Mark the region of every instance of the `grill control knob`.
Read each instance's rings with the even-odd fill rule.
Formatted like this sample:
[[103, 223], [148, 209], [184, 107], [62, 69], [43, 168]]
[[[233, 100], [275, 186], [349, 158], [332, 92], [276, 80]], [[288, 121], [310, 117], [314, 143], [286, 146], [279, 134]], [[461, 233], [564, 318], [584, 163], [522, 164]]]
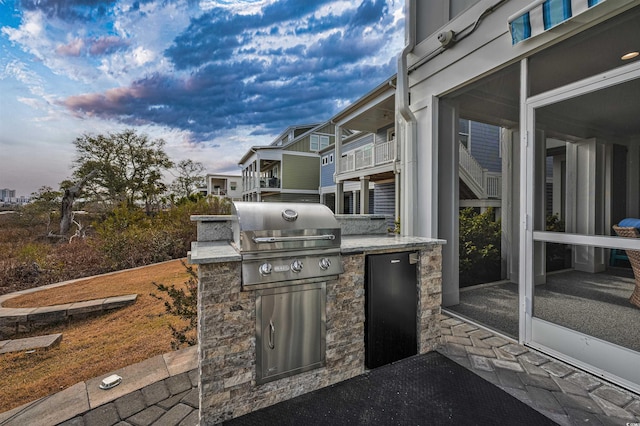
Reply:
[[299, 260], [297, 259], [293, 261], [291, 265], [291, 269], [292, 271], [297, 273], [301, 272], [303, 268], [303, 263]]
[[269, 263], [263, 263], [259, 268], [259, 273], [262, 275], [267, 275], [271, 274], [272, 270], [273, 269], [271, 264]]
[[319, 267], [323, 270], [327, 270], [331, 265], [331, 260], [328, 258], [321, 258], [319, 262]]

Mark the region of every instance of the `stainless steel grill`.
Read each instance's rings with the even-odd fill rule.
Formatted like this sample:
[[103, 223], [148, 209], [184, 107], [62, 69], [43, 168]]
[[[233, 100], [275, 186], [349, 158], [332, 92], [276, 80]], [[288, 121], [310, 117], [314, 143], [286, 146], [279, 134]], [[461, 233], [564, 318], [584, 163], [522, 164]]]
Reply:
[[341, 231], [338, 223], [330, 210], [322, 204], [258, 203], [236, 202], [234, 206], [234, 214], [238, 217], [233, 229], [235, 246], [242, 256], [242, 285], [245, 290], [256, 290], [256, 383], [260, 384], [325, 366], [326, 356], [326, 281], [337, 278], [343, 271], [340, 251]]
[[233, 230], [236, 249], [242, 254], [242, 283], [244, 287], [263, 288], [297, 284], [329, 279], [343, 272], [340, 253], [341, 233], [339, 225], [330, 209], [321, 204], [299, 203], [270, 203], [236, 202], [234, 206], [234, 213], [237, 217]]

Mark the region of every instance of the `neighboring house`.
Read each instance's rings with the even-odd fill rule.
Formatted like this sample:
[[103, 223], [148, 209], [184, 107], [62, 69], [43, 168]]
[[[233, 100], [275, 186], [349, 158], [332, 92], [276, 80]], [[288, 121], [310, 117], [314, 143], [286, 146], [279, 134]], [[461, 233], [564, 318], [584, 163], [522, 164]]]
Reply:
[[392, 77], [336, 115], [331, 120], [336, 126], [336, 135], [348, 129], [349, 135], [340, 139], [334, 147], [330, 147], [321, 152], [321, 184], [320, 191], [323, 202], [331, 207], [336, 213], [355, 214], [384, 214], [392, 227], [397, 212], [396, 177], [400, 172], [401, 162], [396, 146], [394, 118], [395, 114], [394, 96], [395, 90]]
[[289, 127], [268, 146], [254, 146], [243, 156], [239, 163], [242, 169], [242, 180], [243, 184], [242, 199], [248, 201], [319, 202], [320, 170], [320, 158], [319, 151], [334, 144], [336, 131], [331, 121], [319, 124]]
[[[321, 152], [321, 184], [320, 191], [321, 201], [338, 213], [355, 214], [373, 213], [386, 215], [390, 228], [399, 214], [399, 188], [404, 164], [396, 137], [395, 114], [395, 75], [330, 119], [338, 129], [347, 128], [354, 133], [334, 146], [328, 147]], [[499, 216], [501, 202], [501, 172], [500, 143], [501, 131], [498, 126], [460, 119], [460, 207], [476, 207], [482, 210], [493, 206]], [[336, 194], [342, 192], [341, 202], [336, 203]], [[340, 152], [339, 158], [335, 152]]]
[[206, 187], [201, 190], [205, 195], [215, 195], [229, 198], [234, 201], [242, 199], [242, 175], [212, 174], [207, 174], [205, 179], [206, 183]]
[[[461, 165], [460, 118], [486, 124], [500, 130], [501, 188], [500, 192], [505, 279], [513, 283], [518, 295], [518, 338], [521, 344], [533, 347], [636, 392], [640, 391], [640, 353], [593, 334], [579, 324], [561, 324], [544, 314], [540, 290], [547, 281], [546, 252], [561, 243], [570, 256], [570, 272], [577, 273], [586, 292], [602, 304], [601, 310], [586, 309], [577, 315], [596, 315], [602, 322], [622, 320], [607, 315], [605, 291], [591, 282], [588, 274], [607, 274], [610, 249], [640, 249], [640, 241], [613, 237], [611, 227], [625, 217], [640, 217], [640, 41], [640, 6], [637, 0], [546, 0], [436, 0], [432, 1], [406, 0], [406, 46], [399, 59], [396, 97], [396, 134], [402, 154], [399, 209], [402, 234], [447, 239], [443, 252], [443, 308], [459, 304], [459, 244], [458, 213], [463, 202], [457, 194], [477, 195], [483, 191], [467, 183]], [[564, 232], [546, 232], [546, 220], [550, 211], [564, 223]], [[475, 127], [471, 124], [471, 152]], [[612, 285], [621, 279], [611, 275]], [[627, 333], [635, 333], [633, 327], [626, 327]]]

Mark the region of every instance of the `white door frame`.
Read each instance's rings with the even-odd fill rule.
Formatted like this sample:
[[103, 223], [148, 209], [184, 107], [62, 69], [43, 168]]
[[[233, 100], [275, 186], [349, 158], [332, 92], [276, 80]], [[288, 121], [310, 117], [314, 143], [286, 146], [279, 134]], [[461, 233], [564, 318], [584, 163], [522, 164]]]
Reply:
[[550, 354], [636, 392], [640, 391], [640, 353], [537, 318], [533, 317], [533, 296], [535, 283], [534, 252], [535, 246], [548, 242], [596, 247], [640, 250], [640, 240], [626, 239], [616, 237], [572, 234], [541, 231], [536, 231], [534, 226], [535, 188], [535, 109], [640, 78], [640, 61], [537, 95], [527, 98], [528, 76], [526, 58], [521, 63], [521, 109], [520, 114], [521, 154], [521, 200], [520, 221], [522, 225], [520, 232], [520, 339], [522, 343]]

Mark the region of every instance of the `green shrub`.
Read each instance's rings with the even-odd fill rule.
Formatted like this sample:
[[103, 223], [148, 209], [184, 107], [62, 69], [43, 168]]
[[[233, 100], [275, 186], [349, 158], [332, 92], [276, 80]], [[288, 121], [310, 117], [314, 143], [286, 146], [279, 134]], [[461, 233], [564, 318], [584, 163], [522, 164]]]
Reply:
[[459, 259], [460, 285], [464, 286], [499, 280], [501, 276], [501, 256], [500, 252], [501, 236], [501, 226], [500, 219], [494, 221], [494, 213], [492, 208], [487, 209], [484, 213], [478, 213], [472, 208], [467, 208], [460, 211], [459, 218]]
[[172, 348], [176, 350], [184, 346], [192, 346], [197, 344], [197, 294], [198, 278], [193, 266], [189, 266], [182, 262], [186, 269], [189, 275], [189, 279], [185, 283], [186, 287], [186, 291], [182, 289], [176, 289], [174, 285], [167, 285], [160, 283], [153, 282], [153, 285], [160, 291], [167, 294], [171, 301], [152, 294], [152, 296], [164, 301], [165, 307], [167, 312], [177, 316], [186, 321], [186, 325], [182, 327], [176, 327], [170, 325], [173, 338], [172, 344]]

